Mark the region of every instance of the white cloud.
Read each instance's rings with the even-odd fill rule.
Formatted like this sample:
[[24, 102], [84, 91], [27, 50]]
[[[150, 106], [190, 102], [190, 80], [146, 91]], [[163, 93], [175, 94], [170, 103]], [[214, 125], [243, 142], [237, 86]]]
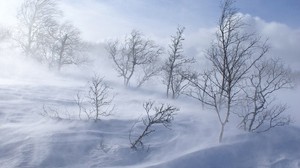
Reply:
[[[258, 17], [254, 17], [247, 14], [243, 14], [245, 20], [249, 27], [246, 31], [253, 32], [257, 32], [258, 35], [262, 36], [262, 40], [264, 39], [268, 39], [268, 43], [271, 47], [268, 55], [274, 57], [280, 57], [290, 67], [295, 70], [300, 70], [300, 49], [299, 45], [300, 37], [300, 29], [295, 29], [288, 26], [284, 24], [275, 22], [267, 22], [263, 20]], [[200, 28], [195, 32], [189, 32], [186, 36], [185, 46], [188, 51], [187, 54], [190, 54], [204, 62], [201, 65], [207, 64], [203, 61], [204, 55], [204, 51], [208, 48], [212, 41], [214, 37], [214, 33], [216, 32], [216, 27], [212, 28]]]
[[271, 56], [280, 57], [288, 64], [294, 69], [300, 70], [300, 49], [299, 45], [300, 37], [300, 29], [298, 29], [292, 28], [284, 24], [276, 22], [267, 22], [258, 17], [253, 17], [249, 15], [245, 15], [246, 22], [251, 24], [249, 25], [261, 35], [264, 37], [262, 38], [268, 38], [268, 44], [269, 42], [271, 48], [269, 54]]

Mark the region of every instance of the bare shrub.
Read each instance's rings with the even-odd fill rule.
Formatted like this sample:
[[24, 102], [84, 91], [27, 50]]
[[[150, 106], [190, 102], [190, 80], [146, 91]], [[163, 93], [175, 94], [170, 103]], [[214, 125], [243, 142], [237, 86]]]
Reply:
[[[148, 101], [143, 104], [144, 109], [146, 113], [146, 117], [143, 118], [135, 123], [130, 131], [129, 138], [131, 146], [132, 149], [136, 150], [139, 148], [144, 148], [144, 146], [143, 139], [148, 136], [156, 130], [152, 128], [155, 125], [162, 125], [168, 129], [171, 125], [172, 120], [174, 119], [174, 115], [176, 111], [179, 111], [179, 109], [170, 105], [161, 104], [160, 106], [154, 106], [154, 102], [152, 101]], [[140, 122], [143, 124], [144, 128], [142, 133], [134, 140], [132, 140], [132, 133], [133, 129], [137, 123], [141, 123]]]
[[77, 93], [75, 102], [79, 111], [70, 113], [70, 110], [63, 111], [55, 106], [43, 106], [43, 111], [41, 115], [46, 117], [58, 120], [66, 119], [71, 120], [79, 119], [80, 120], [94, 120], [95, 122], [101, 120], [101, 117], [110, 116], [115, 106], [111, 104], [115, 96], [111, 94], [111, 88], [106, 84], [102, 78], [97, 75], [95, 75], [89, 83], [87, 93], [83, 94]]
[[50, 105], [52, 106], [48, 105], [49, 106], [43, 105], [43, 110], [40, 114], [41, 116], [55, 120], [74, 120], [75, 118], [75, 116], [67, 110], [66, 109], [64, 110], [59, 107], [60, 106]]

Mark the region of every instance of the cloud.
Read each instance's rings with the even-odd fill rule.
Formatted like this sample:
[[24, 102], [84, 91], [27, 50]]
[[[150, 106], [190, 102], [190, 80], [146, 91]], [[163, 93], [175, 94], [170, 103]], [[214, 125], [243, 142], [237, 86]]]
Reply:
[[[268, 39], [268, 44], [270, 45], [270, 49], [268, 55], [272, 57], [279, 57], [290, 67], [294, 70], [300, 71], [300, 49], [299, 45], [300, 37], [300, 29], [292, 28], [287, 25], [281, 23], [275, 22], [268, 22], [258, 17], [254, 17], [248, 14], [241, 14], [244, 18], [249, 27], [246, 31], [255, 32], [264, 39]], [[203, 62], [202, 66], [206, 65], [204, 58], [205, 50], [208, 48], [215, 37], [216, 27], [206, 28], [204, 27], [197, 30], [198, 31], [188, 32], [187, 31], [185, 44], [187, 51], [187, 55], [194, 55], [198, 60]]]
[[300, 49], [299, 45], [300, 37], [300, 29], [294, 28], [292, 28], [287, 25], [281, 23], [275, 22], [267, 22], [262, 19], [258, 17], [253, 17], [249, 15], [244, 15], [246, 21], [251, 27], [254, 30], [264, 38], [267, 38], [269, 44], [271, 48], [269, 54], [270, 56], [279, 57], [281, 58], [294, 69], [296, 70], [300, 70]]

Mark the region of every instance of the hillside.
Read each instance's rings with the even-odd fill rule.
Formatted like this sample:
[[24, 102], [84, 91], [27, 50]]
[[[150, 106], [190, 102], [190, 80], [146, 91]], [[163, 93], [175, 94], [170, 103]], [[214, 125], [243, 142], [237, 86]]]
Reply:
[[[3, 78], [0, 88], [1, 101], [0, 124], [1, 137], [0, 142], [0, 161], [1, 167], [79, 167], [156, 167], [187, 167], [191, 168], [202, 167], [212, 168], [216, 167], [233, 168], [264, 167], [277, 168], [281, 167], [295, 168], [300, 167], [299, 143], [300, 139], [300, 130], [296, 121], [291, 126], [274, 129], [268, 132], [259, 134], [248, 134], [236, 128], [235, 122], [229, 126], [223, 143], [219, 144], [217, 141], [219, 125], [217, 123], [215, 114], [202, 108], [197, 102], [185, 97], [172, 101], [165, 98], [162, 89], [153, 92], [148, 89], [125, 89], [121, 84], [115, 83], [110, 84], [114, 88], [116, 108], [112, 115], [98, 122], [81, 120], [76, 117], [78, 113], [75, 101], [76, 93], [80, 90], [85, 90], [87, 79], [80, 77], [67, 77], [63, 75], [48, 74], [39, 76], [34, 75], [24, 78]], [[178, 106], [181, 110], [176, 114], [170, 130], [160, 126], [155, 127], [156, 131], [145, 139], [147, 149], [135, 151], [131, 149], [128, 138], [129, 132], [136, 119], [144, 115], [142, 103], [150, 99], [162, 103], [167, 103]], [[56, 107], [65, 119], [58, 120], [42, 116], [44, 106]], [[75, 115], [73, 119], [65, 113]]]

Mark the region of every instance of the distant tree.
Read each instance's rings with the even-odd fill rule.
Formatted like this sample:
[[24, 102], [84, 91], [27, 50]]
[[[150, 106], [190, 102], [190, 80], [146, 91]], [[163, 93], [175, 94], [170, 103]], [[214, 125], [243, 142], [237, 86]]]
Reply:
[[205, 105], [213, 109], [216, 113], [221, 127], [219, 137], [219, 142], [222, 141], [226, 124], [229, 122], [230, 116], [234, 110], [233, 106], [237, 104], [241, 90], [242, 83], [247, 76], [254, 65], [265, 56], [268, 51], [269, 47], [267, 46], [265, 41], [263, 41], [253, 33], [247, 33], [245, 30], [246, 25], [241, 17], [233, 6], [234, 1], [230, 0], [225, 0], [222, 6], [222, 12], [219, 20], [217, 33], [216, 34], [216, 40], [207, 51], [206, 56], [212, 66], [212, 67], [204, 72], [199, 74], [197, 78], [190, 80], [192, 88], [189, 90], [188, 95], [198, 100]]
[[7, 39], [11, 36], [11, 32], [7, 29], [3, 27], [0, 26], [0, 42], [1, 42]]
[[25, 0], [21, 6], [18, 13], [17, 17], [19, 21], [18, 30], [17, 34], [15, 39], [21, 47], [26, 56], [31, 57], [37, 60], [42, 63], [48, 64], [50, 68], [56, 68], [59, 72], [63, 65], [73, 64], [77, 65], [81, 63], [86, 62], [87, 59], [83, 56], [85, 46], [80, 37], [80, 31], [75, 27], [71, 24], [67, 22], [61, 24], [59, 19], [62, 14], [57, 5], [57, 1], [53, 0]]
[[158, 56], [160, 55], [162, 50], [159, 46], [155, 45], [153, 41], [144, 38], [140, 32], [133, 30], [129, 36], [125, 39], [123, 43], [118, 40], [111, 42], [109, 42], [107, 46], [107, 50], [115, 65], [116, 72], [123, 78], [124, 86], [129, 86], [132, 78], [134, 76], [138, 77], [138, 82], [137, 86], [140, 86], [146, 81], [158, 73], [159, 69], [155, 64], [156, 64], [158, 60]]
[[[44, 45], [45, 45], [44, 49], [47, 50], [43, 53], [48, 61], [50, 67], [56, 67], [59, 72], [63, 65], [68, 65], [73, 64], [78, 65], [87, 61], [87, 58], [84, 56], [85, 46], [84, 42], [81, 39], [80, 35], [80, 31], [71, 24], [67, 22], [57, 26], [55, 29], [51, 29], [51, 31], [48, 31], [50, 37], [51, 38], [46, 38]], [[50, 39], [50, 41], [46, 40]]]
[[17, 37], [14, 37], [22, 49], [26, 56], [34, 58], [41, 62], [44, 60], [40, 57], [41, 47], [41, 41], [45, 36], [47, 34], [47, 30], [53, 28], [57, 25], [56, 18], [62, 15], [59, 9], [58, 11], [56, 0], [25, 0], [22, 4], [18, 12], [17, 18], [19, 22], [18, 29]]
[[276, 92], [282, 89], [287, 88], [291, 88], [293, 85], [293, 81], [291, 75], [291, 71], [288, 69], [286, 69], [279, 59], [268, 59], [268, 60], [256, 63], [252, 75], [248, 76], [247, 79], [248, 85], [242, 89], [245, 94], [245, 100], [242, 105], [243, 113], [238, 113], [239, 116], [242, 117], [241, 127], [250, 132], [262, 132], [267, 131], [272, 128], [278, 126], [283, 126], [289, 124], [290, 120], [291, 119], [287, 116], [282, 115], [286, 109], [286, 105], [279, 104], [275, 102], [275, 96]]
[[178, 97], [185, 87], [187, 86], [188, 82], [184, 74], [188, 72], [188, 66], [192, 63], [194, 63], [194, 59], [190, 59], [186, 58], [183, 54], [183, 44], [184, 39], [183, 35], [185, 27], [179, 27], [178, 26], [177, 31], [175, 36], [171, 36], [171, 43], [169, 46], [169, 56], [168, 58], [163, 65], [164, 77], [163, 81], [167, 88], [166, 87], [167, 92], [166, 93], [168, 98], [171, 94], [173, 99]]
[[[143, 148], [144, 146], [143, 139], [148, 136], [156, 130], [152, 128], [155, 125], [162, 125], [167, 128], [169, 128], [172, 121], [174, 117], [175, 112], [180, 110], [179, 109], [170, 105], [160, 104], [162, 105], [154, 107], [154, 102], [152, 101], [148, 101], [143, 104], [146, 113], [146, 117], [142, 118], [143, 119], [138, 121], [138, 122], [142, 122], [144, 126], [144, 128], [141, 134], [134, 140], [132, 140], [132, 132], [134, 127], [137, 123], [134, 124], [131, 130], [129, 135], [129, 139], [131, 144], [131, 148], [135, 150], [139, 148]], [[153, 114], [152, 110], [153, 111], [155, 112]]]

